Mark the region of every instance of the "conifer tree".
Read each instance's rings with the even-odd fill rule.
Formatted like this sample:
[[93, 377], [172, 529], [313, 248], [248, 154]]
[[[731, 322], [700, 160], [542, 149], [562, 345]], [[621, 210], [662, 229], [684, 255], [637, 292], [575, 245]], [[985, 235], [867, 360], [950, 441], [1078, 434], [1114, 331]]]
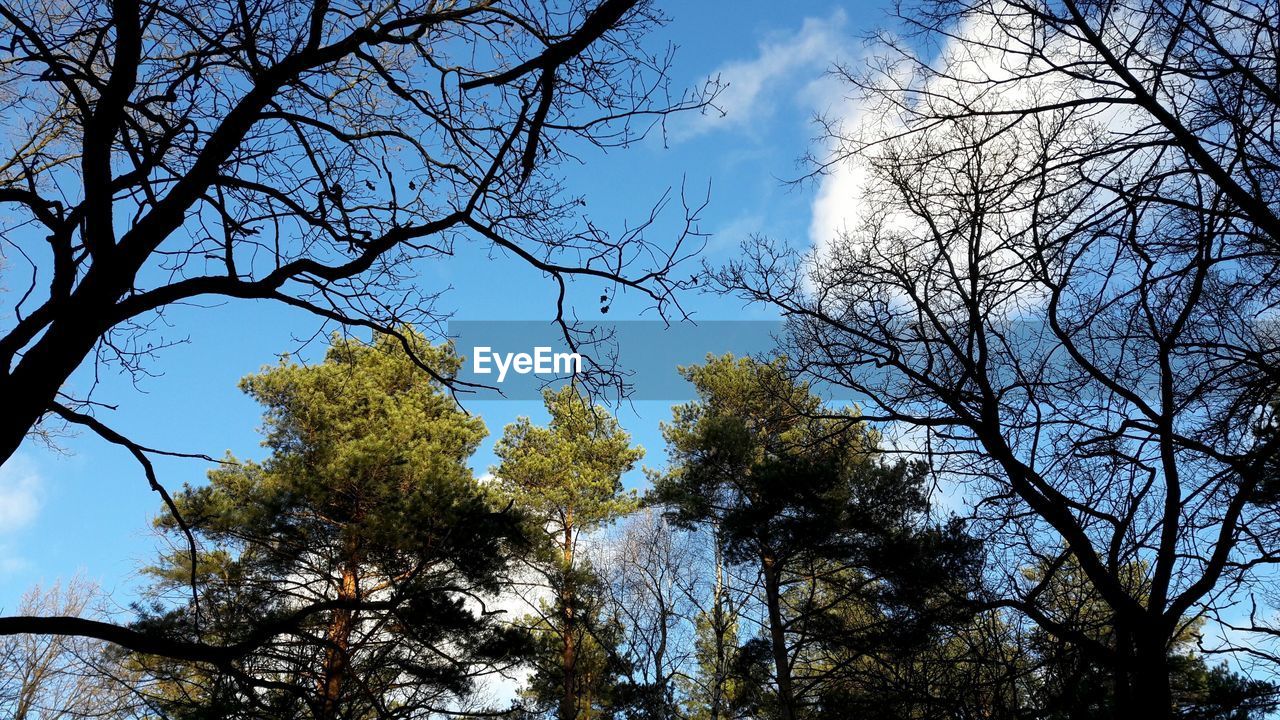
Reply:
[[591, 720], [607, 707], [611, 681], [621, 670], [614, 646], [618, 630], [616, 623], [602, 615], [603, 608], [591, 568], [580, 556], [579, 546], [584, 534], [629, 512], [637, 506], [636, 494], [624, 491], [621, 478], [643, 458], [644, 448], [631, 445], [630, 437], [606, 409], [593, 404], [573, 386], [543, 392], [550, 423], [539, 427], [526, 417], [508, 426], [494, 449], [500, 461], [493, 471], [503, 495], [526, 514], [543, 537], [535, 565], [551, 592], [551, 600], [539, 603], [539, 616], [532, 624], [540, 647], [529, 692], [539, 708], [552, 709], [559, 720]]
[[[335, 337], [323, 363], [308, 367], [288, 360], [241, 381], [242, 389], [265, 407], [264, 444], [272, 454], [262, 463], [231, 458], [210, 473], [208, 485], [186, 487], [174, 497], [182, 519], [200, 536], [205, 549], [196, 568], [201, 601], [149, 620], [232, 645], [271, 623], [289, 628], [260, 650], [212, 673], [189, 664], [149, 662], [164, 691], [159, 701], [173, 716], [357, 718], [380, 717], [391, 708], [406, 716], [416, 709], [448, 707], [467, 698], [476, 676], [510, 660], [521, 647], [520, 638], [484, 612], [484, 604], [500, 592], [509, 562], [528, 548], [517, 514], [502, 509], [477, 481], [466, 463], [487, 431], [480, 419], [468, 416], [414, 360], [414, 355], [455, 370], [459, 362], [448, 347], [434, 347], [410, 333], [413, 356], [395, 339], [380, 335], [371, 344]], [[178, 590], [191, 576], [190, 556], [180, 549], [154, 569], [165, 587]], [[166, 512], [157, 522], [166, 530], [177, 531], [178, 518]]]
[[[923, 482], [927, 469], [919, 463], [886, 462], [879, 451], [879, 436], [852, 411], [827, 409], [809, 387], [786, 376], [781, 361], [765, 362], [728, 356], [710, 357], [704, 365], [680, 368], [697, 393], [697, 400], [675, 407], [673, 423], [662, 427], [669, 449], [670, 469], [656, 478], [652, 501], [666, 506], [673, 519], [687, 526], [711, 525], [719, 530], [727, 562], [755, 569], [760, 579], [765, 637], [745, 644], [737, 655], [745, 673], [752, 658], [767, 657], [773, 676], [773, 698], [762, 698], [766, 711], [784, 720], [802, 717], [801, 706], [809, 701], [796, 686], [796, 672], [805, 648], [795, 640], [813, 629], [813, 621], [843, 601], [903, 603], [909, 595], [924, 596], [930, 581], [963, 569], [963, 562], [937, 570], [970, 550], [955, 528], [939, 529], [928, 525], [929, 505]], [[818, 582], [829, 596], [823, 603], [800, 603], [794, 596], [817, 597]], [[849, 630], [822, 623], [836, 635]], [[807, 585], [808, 591], [796, 593], [797, 585]]]

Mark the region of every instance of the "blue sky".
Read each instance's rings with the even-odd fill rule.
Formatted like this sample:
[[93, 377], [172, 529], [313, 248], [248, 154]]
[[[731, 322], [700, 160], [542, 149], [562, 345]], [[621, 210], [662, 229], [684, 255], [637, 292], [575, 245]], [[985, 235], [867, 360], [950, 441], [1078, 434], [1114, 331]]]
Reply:
[[[710, 184], [712, 194], [700, 227], [710, 234], [705, 256], [714, 262], [729, 258], [743, 238], [759, 232], [806, 247], [822, 229], [814, 226], [815, 214], [830, 226], [831, 210], [821, 208], [822, 186], [788, 186], [784, 181], [802, 173], [799, 161], [815, 135], [814, 114], [846, 112], [840, 86], [825, 74], [835, 60], [855, 60], [862, 50], [861, 35], [887, 20], [880, 3], [866, 2], [660, 1], [672, 21], [649, 39], [656, 45], [677, 44], [673, 73], [676, 83], [691, 86], [716, 73], [730, 85], [719, 101], [726, 114], [687, 115], [670, 121], [666, 139], [657, 136], [629, 149], [587, 156], [585, 165], [565, 168], [570, 190], [586, 194], [593, 219], [612, 227], [643, 218], [666, 188], [684, 186], [696, 197]], [[88, 435], [59, 438], [56, 451], [28, 441], [0, 470], [0, 608], [11, 611], [27, 587], [80, 573], [102, 584], [122, 606], [132, 600], [139, 580], [137, 569], [154, 557], [158, 540], [149, 528], [160, 502], [129, 455]], [[215, 307], [175, 309], [161, 336], [187, 342], [165, 350], [149, 368], [156, 374], [134, 385], [127, 376], [103, 375], [95, 398], [119, 407], [104, 416], [113, 426], [147, 446], [220, 455], [229, 449], [242, 457], [259, 458], [259, 408], [236, 389], [237, 380], [295, 347], [319, 327], [315, 319], [268, 303], [226, 302]], [[460, 319], [550, 319], [553, 286], [517, 261], [476, 257], [424, 270], [424, 282], [455, 287], [445, 299]], [[669, 402], [647, 401], [620, 408], [620, 421], [649, 452], [646, 464], [661, 465], [664, 455], [657, 424], [669, 416]], [[470, 402], [490, 428], [490, 437], [473, 461], [478, 474], [492, 463], [491, 443], [517, 415], [544, 416], [537, 402]], [[770, 311], [718, 296], [686, 296], [685, 305], [698, 319], [766, 318]], [[161, 459], [156, 465], [162, 482], [171, 488], [202, 480], [208, 463], [196, 460]], [[641, 303], [617, 302], [608, 319], [635, 319]], [[88, 367], [74, 381], [89, 383]], [[639, 484], [638, 471], [627, 480]]]

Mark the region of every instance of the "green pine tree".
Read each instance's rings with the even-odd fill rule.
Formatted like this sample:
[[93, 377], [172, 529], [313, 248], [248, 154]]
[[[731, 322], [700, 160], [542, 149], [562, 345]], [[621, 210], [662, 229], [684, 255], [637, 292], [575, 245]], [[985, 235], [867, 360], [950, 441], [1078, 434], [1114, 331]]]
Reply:
[[551, 421], [544, 427], [535, 425], [526, 417], [508, 426], [494, 449], [501, 463], [492, 470], [502, 494], [529, 516], [534, 532], [543, 532], [537, 566], [551, 591], [551, 600], [541, 603], [539, 616], [531, 623], [539, 646], [529, 693], [538, 709], [553, 710], [558, 720], [594, 720], [609, 706], [610, 689], [621, 669], [615, 648], [620, 630], [612, 619], [604, 617], [600, 594], [592, 589], [597, 579], [579, 552], [582, 535], [631, 511], [637, 506], [636, 494], [624, 491], [621, 478], [643, 458], [644, 449], [633, 445], [610, 412], [586, 399], [571, 385], [556, 391], [546, 391], [543, 396]]
[[[669, 450], [670, 469], [656, 479], [651, 501], [665, 506], [679, 524], [713, 526], [722, 538], [726, 560], [759, 573], [765, 637], [748, 641], [738, 651], [742, 672], [752, 672], [765, 657], [773, 676], [772, 696], [760, 696], [761, 713], [787, 720], [796, 720], [815, 698], [798, 696], [795, 674], [806, 666], [805, 649], [795, 639], [820, 630], [831, 643], [848, 641], [852, 626], [840, 625], [833, 607], [868, 602], [884, 604], [876, 611], [887, 616], [891, 608], [928, 597], [937, 578], [962, 568], [971, 548], [955, 527], [935, 528], [928, 524], [929, 505], [924, 483], [926, 469], [921, 463], [885, 462], [878, 448], [879, 436], [850, 409], [828, 409], [806, 384], [789, 378], [781, 360], [766, 362], [726, 355], [680, 371], [693, 384], [698, 399], [674, 408], [673, 422], [662, 427]], [[904, 640], [911, 626], [900, 623], [894, 631]], [[820, 687], [812, 678], [806, 678], [805, 687]]]
[[[215, 671], [179, 664], [153, 665], [169, 715], [195, 717], [310, 717], [322, 720], [379, 717], [390, 708], [407, 715], [416, 707], [443, 707], [469, 696], [475, 675], [507, 662], [522, 649], [521, 638], [482, 612], [481, 601], [502, 591], [509, 563], [529, 549], [521, 518], [501, 506], [474, 477], [467, 463], [487, 431], [479, 419], [467, 415], [393, 337], [378, 336], [371, 344], [335, 337], [323, 363], [307, 366], [286, 360], [242, 381], [241, 388], [265, 407], [264, 443], [271, 455], [262, 463], [229, 459], [210, 473], [208, 485], [186, 487], [174, 497], [181, 515], [207, 547], [196, 566], [201, 602], [148, 620], [233, 643], [274, 622], [290, 628], [232, 666]], [[189, 556], [179, 549], [154, 568], [163, 588], [180, 589], [191, 573]], [[436, 347], [407, 332], [414, 356], [433, 367], [455, 372], [459, 362], [448, 347]], [[177, 531], [177, 519], [166, 512], [157, 522], [167, 531]]]

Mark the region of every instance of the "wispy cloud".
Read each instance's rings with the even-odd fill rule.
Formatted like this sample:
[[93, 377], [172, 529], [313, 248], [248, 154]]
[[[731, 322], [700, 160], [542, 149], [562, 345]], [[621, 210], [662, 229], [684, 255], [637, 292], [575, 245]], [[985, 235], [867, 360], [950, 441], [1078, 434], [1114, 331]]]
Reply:
[[748, 212], [732, 218], [709, 234], [707, 244], [703, 251], [703, 256], [712, 259], [718, 259], [737, 250], [744, 240], [756, 233], [760, 233], [766, 226], [766, 218], [762, 212]]
[[36, 516], [39, 510], [43, 481], [34, 464], [23, 454], [14, 454], [0, 468], [0, 534], [10, 533], [28, 525]]
[[847, 42], [845, 12], [839, 10], [824, 18], [806, 18], [799, 29], [793, 32], [772, 36], [761, 42], [754, 58], [726, 63], [710, 74], [727, 84], [715, 102], [716, 108], [710, 108], [700, 115], [692, 116], [674, 128], [673, 135], [678, 141], [716, 130], [748, 128], [766, 118], [780, 105], [786, 102], [805, 101], [804, 95], [815, 79], [822, 76], [840, 54], [841, 48]]
[[17, 572], [27, 567], [27, 561], [13, 544], [5, 541], [5, 536], [15, 532], [31, 524], [39, 512], [44, 483], [34, 463], [24, 455], [19, 453], [10, 457], [0, 468], [0, 577]]

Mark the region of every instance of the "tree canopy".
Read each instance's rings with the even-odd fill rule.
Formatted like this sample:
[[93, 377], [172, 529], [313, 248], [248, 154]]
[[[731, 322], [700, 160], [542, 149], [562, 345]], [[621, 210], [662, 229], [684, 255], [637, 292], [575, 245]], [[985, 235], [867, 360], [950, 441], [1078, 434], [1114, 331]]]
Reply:
[[622, 477], [645, 455], [607, 410], [594, 404], [572, 384], [557, 390], [544, 390], [544, 403], [551, 420], [545, 427], [535, 425], [525, 416], [507, 427], [494, 449], [501, 463], [492, 469], [501, 494], [530, 515], [531, 531], [545, 540], [530, 569], [542, 578], [535, 586], [550, 596], [529, 598], [534, 612], [525, 620], [539, 645], [531, 660], [534, 671], [528, 691], [535, 707], [554, 708], [557, 720], [592, 720], [613, 715], [617, 699], [611, 696], [624, 664], [616, 648], [620, 627], [608, 615], [598, 576], [579, 550], [586, 534], [636, 509], [636, 494], [623, 490]]
[[[990, 547], [991, 611], [1007, 610], [1095, 656], [1113, 671], [1116, 713], [1173, 714], [1169, 652], [1184, 617], [1254, 602], [1263, 594], [1280, 545], [1273, 513], [1253, 506], [1278, 446], [1274, 435], [1253, 432], [1276, 392], [1275, 335], [1269, 328], [1276, 298], [1278, 152], [1273, 128], [1280, 106], [1274, 87], [1276, 36], [1276, 3], [1040, 0], [921, 1], [897, 3], [898, 32], [877, 36], [869, 64], [837, 68], [865, 111], [862, 123], [824, 125], [827, 152], [814, 158], [813, 173], [856, 173], [855, 217], [812, 249], [798, 253], [779, 241], [756, 237], [718, 275], [722, 288], [774, 306], [792, 321], [786, 351], [796, 370], [862, 397], [868, 417], [915, 433], [939, 469], [965, 487], [974, 532]], [[1043, 604], [1054, 573], [1073, 564], [1106, 604], [1117, 642], [1109, 645], [1054, 617]], [[1050, 571], [1035, 583], [1020, 573], [1047, 560]], [[1269, 625], [1250, 621], [1258, 639], [1271, 635]], [[1143, 567], [1143, 583], [1127, 581], [1133, 567]]]
[[[820, 645], [836, 645], [860, 655], [892, 636], [893, 643], [908, 647], [913, 631], [924, 631], [912, 616], [928, 606], [926, 598], [950, 584], [960, 596], [973, 572], [974, 549], [955, 525], [933, 527], [925, 482], [928, 468], [918, 463], [886, 460], [881, 453], [878, 436], [851, 410], [828, 410], [808, 386], [787, 376], [783, 359], [766, 362], [723, 355], [680, 371], [693, 384], [698, 400], [674, 407], [672, 423], [663, 427], [669, 447], [670, 472], [657, 476], [650, 499], [683, 525], [712, 524], [730, 562], [749, 565], [757, 572], [767, 615], [765, 640], [777, 694], [770, 701], [778, 717], [789, 720], [820, 712], [823, 677], [832, 667], [806, 657]], [[858, 605], [861, 618], [841, 613]]]
[[[448, 372], [459, 363], [446, 346], [433, 346], [406, 330], [415, 345], [411, 356], [395, 337], [379, 336], [370, 344], [335, 336], [324, 362], [309, 367], [287, 361], [244, 379], [240, 387], [264, 406], [264, 444], [272, 453], [262, 464], [229, 457], [209, 474], [209, 484], [188, 487], [174, 497], [180, 516], [208, 547], [196, 564], [198, 600], [145, 622], [231, 645], [274, 623], [286, 623], [258, 648], [209, 674], [186, 664], [152, 664], [164, 682], [161, 702], [175, 705], [198, 684], [196, 708], [217, 707], [224, 717], [304, 716], [325, 719], [400, 715], [466, 705], [476, 679], [514, 661], [525, 641], [489, 613], [513, 562], [530, 548], [519, 514], [500, 504], [475, 478], [467, 464], [487, 430], [479, 419], [464, 413], [440, 383], [421, 370], [414, 358], [428, 358]], [[183, 593], [191, 574], [190, 555], [179, 548], [153, 571], [167, 587]], [[179, 515], [165, 514], [159, 521], [163, 528], [177, 532]]]

